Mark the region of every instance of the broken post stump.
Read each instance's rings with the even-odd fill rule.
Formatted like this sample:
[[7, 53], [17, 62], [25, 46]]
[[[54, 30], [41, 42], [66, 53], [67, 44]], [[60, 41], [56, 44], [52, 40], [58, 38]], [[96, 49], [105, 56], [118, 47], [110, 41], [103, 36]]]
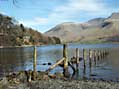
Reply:
[[63, 63], [64, 59], [63, 57], [62, 59], [61, 59], [56, 63], [50, 67], [48, 67], [50, 68], [45, 71], [48, 72], [49, 72], [56, 67]]

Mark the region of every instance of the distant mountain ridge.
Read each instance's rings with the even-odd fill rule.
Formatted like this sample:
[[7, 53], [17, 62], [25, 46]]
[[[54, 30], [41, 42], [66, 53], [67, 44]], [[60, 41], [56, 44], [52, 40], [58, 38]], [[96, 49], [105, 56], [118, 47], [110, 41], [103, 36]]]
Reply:
[[118, 42], [119, 40], [119, 13], [112, 13], [112, 15], [106, 18], [96, 18], [88, 21], [84, 23], [75, 23], [71, 22], [63, 23], [58, 25], [46, 32], [45, 31], [45, 35], [50, 36], [50, 37], [55, 36], [60, 38], [62, 42], [75, 42], [79, 41], [80, 42], [95, 41], [103, 41], [110, 42], [108, 41], [114, 42]]

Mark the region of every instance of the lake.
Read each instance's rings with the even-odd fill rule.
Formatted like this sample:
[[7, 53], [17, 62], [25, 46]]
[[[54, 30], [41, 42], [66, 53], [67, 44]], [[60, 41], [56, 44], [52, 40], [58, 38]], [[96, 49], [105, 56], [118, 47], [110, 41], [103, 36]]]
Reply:
[[[98, 61], [97, 62], [95, 66], [94, 62], [91, 69], [91, 72], [90, 70], [88, 61], [88, 57], [86, 57], [86, 71], [84, 74], [83, 67], [83, 60], [80, 62], [79, 67], [79, 71], [77, 79], [84, 78], [84, 77], [94, 79], [101, 79], [106, 80], [119, 81], [119, 44], [85, 44], [72, 43], [68, 44], [68, 58], [71, 59], [71, 57], [75, 56], [75, 52], [76, 48], [79, 48], [80, 53], [80, 57], [82, 57], [82, 50], [85, 49], [87, 50], [87, 54], [89, 49], [107, 50], [109, 51], [109, 55], [105, 57], [105, 58]], [[17, 48], [13, 47], [15, 48], [0, 48], [0, 76], [4, 76], [8, 74], [8, 73], [15, 72], [23, 70], [33, 70], [33, 52], [34, 48], [32, 47], [21, 47]], [[48, 45], [46, 46], [38, 46], [37, 49], [37, 70], [40, 71], [44, 71], [48, 69], [51, 65], [47, 65], [49, 63], [53, 64], [56, 63], [57, 60], [62, 58], [63, 56], [63, 51], [62, 53], [63, 46], [61, 45]], [[62, 68], [60, 67], [58, 67], [54, 69], [49, 73], [62, 72]], [[73, 72], [71, 68], [69, 68], [71, 74]], [[47, 64], [46, 65], [42, 65], [45, 64]]]

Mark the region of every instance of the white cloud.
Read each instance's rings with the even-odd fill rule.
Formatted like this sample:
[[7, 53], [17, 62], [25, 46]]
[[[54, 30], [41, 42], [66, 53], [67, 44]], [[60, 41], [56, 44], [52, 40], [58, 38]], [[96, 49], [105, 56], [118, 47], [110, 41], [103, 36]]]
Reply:
[[71, 15], [76, 15], [81, 12], [83, 11], [84, 12], [91, 13], [92, 14], [98, 12], [103, 12], [105, 10], [105, 6], [104, 3], [100, 2], [98, 1], [100, 0], [68, 0], [70, 1], [66, 4], [61, 6], [56, 7], [56, 9], [54, 9], [52, 13], [50, 15], [51, 17], [49, 18], [57, 16], [55, 17], [64, 17], [62, 18], [66, 17], [67, 18], [73, 16]]
[[45, 28], [45, 31], [50, 29], [52, 27], [60, 23], [65, 22], [74, 21], [78, 21], [83, 18], [83, 19], [87, 18], [91, 19], [92, 18], [104, 16], [110, 15], [113, 11], [119, 11], [119, 8], [108, 7], [109, 2], [107, 3], [108, 2], [104, 2], [104, 0], [66, 0], [69, 1], [65, 3], [61, 5], [61, 4], [58, 6], [54, 6], [52, 9], [52, 11], [49, 11], [48, 17], [46, 18], [37, 17], [32, 20], [28, 20], [24, 21], [24, 20], [21, 21], [24, 25], [29, 26], [41, 26], [41, 25], [47, 28], [46, 30]]
[[49, 15], [48, 20], [50, 23], [57, 23], [57, 24], [62, 22], [66, 22], [71, 20], [72, 22], [72, 19], [76, 18], [81, 19], [82, 15], [83, 15], [82, 13], [86, 14], [85, 15], [86, 17], [86, 15], [94, 17], [92, 16], [98, 16], [102, 15], [107, 14], [106, 11], [107, 13], [107, 8], [105, 4], [107, 4], [102, 1], [104, 0], [68, 0], [68, 2], [63, 5], [57, 6], [56, 6], [54, 10], [53, 9]]
[[48, 23], [48, 19], [46, 18], [37, 17], [33, 20], [40, 24], [44, 24]]
[[[98, 3], [97, 0], [69, 0], [69, 3], [65, 4], [67, 5], [57, 7], [55, 10], [57, 12], [62, 12], [67, 11], [71, 13], [71, 12], [82, 11], [80, 10], [87, 11], [92, 11], [90, 12], [94, 11], [98, 11], [102, 9], [103, 5], [102, 3]], [[100, 8], [99, 9], [99, 7], [100, 7]]]
[[21, 23], [25, 25], [26, 26], [33, 26], [42, 25], [48, 23], [48, 19], [47, 18], [35, 17], [34, 19], [30, 20], [20, 20], [19, 23]]
[[7, 13], [2, 11], [0, 11], [1, 14], [7, 15]]

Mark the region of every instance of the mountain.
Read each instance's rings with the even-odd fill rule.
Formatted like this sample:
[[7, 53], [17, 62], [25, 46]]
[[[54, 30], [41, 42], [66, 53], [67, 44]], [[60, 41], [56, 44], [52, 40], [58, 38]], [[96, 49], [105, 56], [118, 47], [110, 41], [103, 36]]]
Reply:
[[48, 44], [55, 44], [60, 43], [60, 39], [56, 37], [51, 37], [45, 36], [41, 33], [31, 28], [24, 27], [24, 25], [23, 24], [19, 24], [16, 20], [11, 17], [1, 14], [0, 15], [0, 46], [14, 46], [29, 45], [33, 45]]
[[84, 23], [78, 23], [68, 22], [60, 24], [49, 30], [50, 31], [45, 32], [45, 35], [50, 36], [50, 37], [55, 36], [60, 38], [62, 42], [78, 42], [76, 41], [83, 42], [90, 42], [94, 41], [97, 42], [95, 41], [101, 42], [99, 41], [104, 42], [118, 42], [119, 40], [119, 13], [112, 13], [112, 15], [106, 18], [96, 18], [88, 21]]

